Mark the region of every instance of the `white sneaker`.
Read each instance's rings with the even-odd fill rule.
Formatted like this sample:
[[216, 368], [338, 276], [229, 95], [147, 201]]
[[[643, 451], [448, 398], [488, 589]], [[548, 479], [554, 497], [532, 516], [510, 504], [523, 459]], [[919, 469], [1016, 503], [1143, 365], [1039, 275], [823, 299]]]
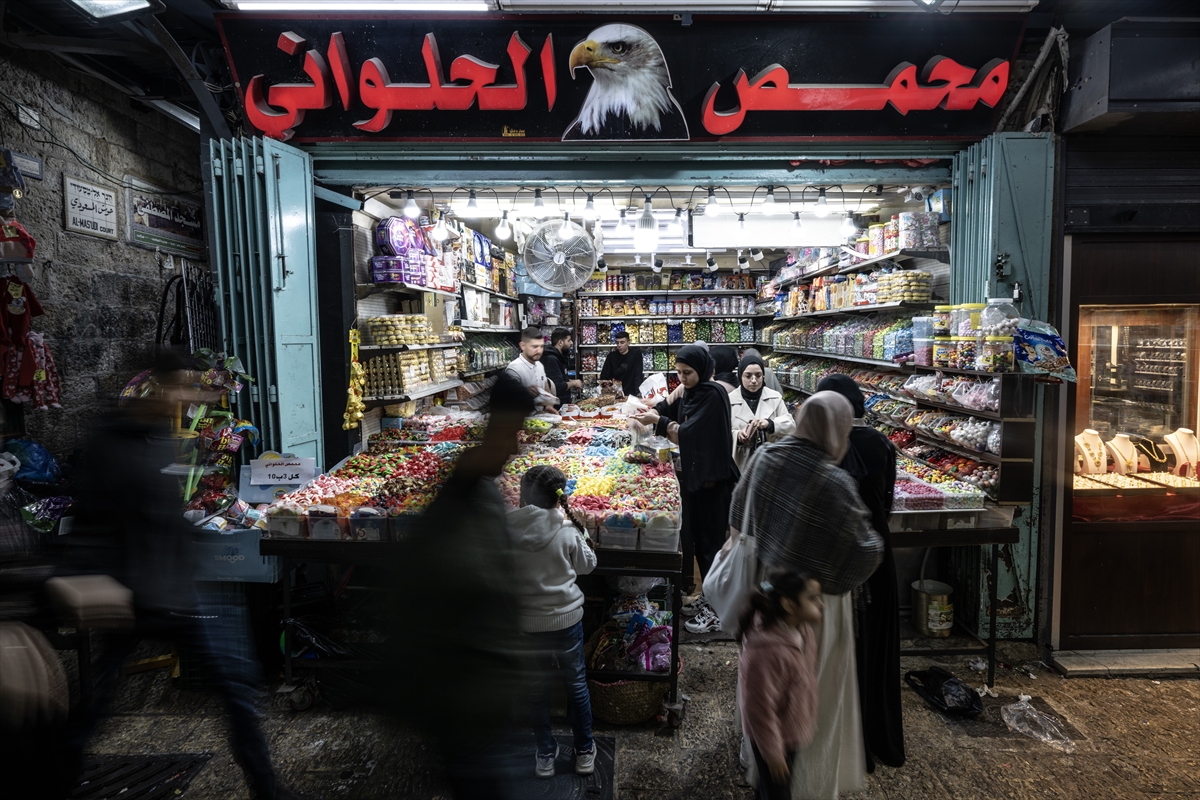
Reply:
[[696, 596], [682, 605], [680, 610], [683, 615], [689, 617], [695, 616], [706, 604], [703, 594], [698, 593]]
[[706, 602], [693, 618], [685, 622], [685, 627], [690, 633], [699, 634], [714, 632], [721, 630], [721, 623], [719, 618], [713, 609]]
[[576, 751], [576, 759], [575, 772], [579, 775], [584, 776], [593, 774], [595, 768], [596, 748], [593, 743], [592, 749], [587, 752]]
[[559, 747], [556, 742], [554, 753], [551, 755], [536, 754], [536, 765], [535, 772], [538, 778], [549, 778], [555, 776], [555, 766], [559, 751]]

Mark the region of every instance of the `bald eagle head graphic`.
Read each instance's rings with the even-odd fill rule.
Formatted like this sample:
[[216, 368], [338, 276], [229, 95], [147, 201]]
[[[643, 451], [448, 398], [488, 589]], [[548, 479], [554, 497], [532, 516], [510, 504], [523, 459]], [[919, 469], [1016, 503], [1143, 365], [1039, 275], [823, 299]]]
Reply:
[[635, 26], [624, 24], [609, 24], [596, 29], [571, 51], [569, 67], [573, 78], [579, 67], [586, 67], [593, 77], [593, 82], [577, 118], [564, 134], [563, 139], [619, 140], [626, 139], [689, 140], [688, 127], [681, 108], [670, 92], [671, 80], [661, 48], [647, 32]]

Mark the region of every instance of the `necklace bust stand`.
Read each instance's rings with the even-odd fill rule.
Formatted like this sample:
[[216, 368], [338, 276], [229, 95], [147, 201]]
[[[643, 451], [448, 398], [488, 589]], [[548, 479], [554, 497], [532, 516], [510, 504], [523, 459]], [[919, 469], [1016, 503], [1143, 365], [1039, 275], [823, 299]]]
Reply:
[[1115, 473], [1124, 475], [1137, 473], [1139, 466], [1138, 453], [1130, 437], [1126, 434], [1118, 434], [1105, 445], [1113, 460]]
[[1107, 451], [1098, 431], [1086, 429], [1074, 438], [1076, 451], [1082, 457], [1084, 474], [1095, 473], [1107, 473]]
[[1193, 431], [1186, 428], [1179, 428], [1174, 432], [1165, 436], [1165, 440], [1170, 446], [1175, 458], [1175, 475], [1196, 477], [1200, 455], [1200, 446]]

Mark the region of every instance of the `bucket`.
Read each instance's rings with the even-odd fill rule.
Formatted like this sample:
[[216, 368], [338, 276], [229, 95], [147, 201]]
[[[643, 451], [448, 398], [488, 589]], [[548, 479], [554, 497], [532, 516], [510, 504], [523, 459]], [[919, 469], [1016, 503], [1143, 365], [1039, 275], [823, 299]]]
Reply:
[[912, 620], [915, 627], [922, 635], [930, 637], [949, 637], [953, 623], [954, 613], [950, 595], [954, 588], [945, 583], [930, 579], [922, 579], [911, 583], [912, 597]]

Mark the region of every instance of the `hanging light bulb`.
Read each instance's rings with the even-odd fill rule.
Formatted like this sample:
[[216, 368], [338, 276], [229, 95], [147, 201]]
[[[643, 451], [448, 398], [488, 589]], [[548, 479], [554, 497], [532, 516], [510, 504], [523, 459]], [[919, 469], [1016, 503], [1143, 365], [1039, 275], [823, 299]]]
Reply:
[[739, 230], [745, 230], [745, 213], [738, 213], [738, 226]]
[[438, 242], [444, 242], [450, 238], [450, 232], [446, 224], [444, 215], [439, 215], [436, 223], [431, 232], [433, 239]]
[[593, 221], [597, 219], [599, 215], [595, 207], [594, 198], [594, 193], [588, 193], [585, 205], [581, 215], [584, 220]]
[[533, 205], [534, 216], [546, 216], [546, 206], [542, 196], [542, 190], [539, 188], [535, 188], [535, 197]]
[[847, 210], [846, 214], [840, 229], [840, 233], [845, 237], [849, 237], [854, 235], [857, 233], [858, 229], [854, 222], [852, 212]]
[[407, 190], [407, 201], [403, 209], [403, 213], [407, 218], [415, 220], [419, 218], [421, 214], [420, 208], [415, 201], [413, 190]]
[[802, 228], [802, 224], [799, 211], [793, 211], [793, 222], [792, 226], [794, 230], [799, 230]]
[[647, 251], [653, 251], [657, 248], [659, 240], [658, 224], [652, 212], [651, 197], [648, 193], [645, 197], [643, 213], [639, 216], [633, 236], [635, 249]]
[[717, 216], [720, 212], [720, 205], [714, 188], [709, 186], [707, 199], [705, 207], [705, 216]]
[[616, 230], [619, 234], [626, 235], [630, 232], [630, 228], [627, 216], [627, 209], [621, 209], [619, 219], [616, 226]]
[[826, 195], [826, 189], [822, 187], [819, 191], [819, 195], [816, 201], [816, 207], [814, 213], [819, 217], [826, 217], [830, 212]]
[[674, 215], [673, 223], [677, 230], [681, 238], [686, 237], [686, 217], [684, 216], [682, 208], [677, 208]]
[[504, 240], [509, 238], [512, 232], [508, 219], [509, 212], [505, 209], [502, 213], [501, 218], [495, 230], [495, 234], [499, 239]]
[[464, 218], [477, 218], [480, 214], [480, 210], [478, 204], [476, 190], [472, 189], [469, 192], [469, 198], [465, 206], [458, 214]]
[[563, 221], [558, 231], [558, 234], [561, 239], [568, 239], [573, 233], [573, 228], [569, 216], [569, 212], [564, 212], [563, 217]]
[[763, 204], [763, 213], [769, 215], [773, 215], [781, 212], [781, 208], [776, 202], [774, 187], [767, 187], [766, 197]]

